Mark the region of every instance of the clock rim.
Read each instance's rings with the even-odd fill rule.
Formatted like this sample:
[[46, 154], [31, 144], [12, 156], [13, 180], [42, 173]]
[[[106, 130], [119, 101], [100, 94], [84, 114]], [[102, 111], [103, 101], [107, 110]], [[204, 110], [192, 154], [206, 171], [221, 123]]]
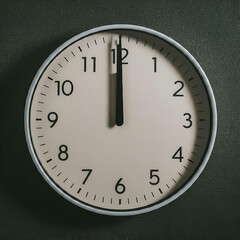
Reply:
[[[115, 216], [127, 216], [141, 214], [155, 210], [168, 204], [181, 196], [184, 192], [190, 188], [200, 175], [205, 167], [209, 159], [212, 152], [216, 137], [217, 129], [217, 111], [215, 97], [209, 81], [206, 75], [201, 67], [194, 57], [181, 45], [177, 42], [164, 34], [149, 28], [130, 24], [112, 24], [98, 27], [85, 31], [71, 38], [58, 47], [44, 62], [37, 72], [29, 89], [25, 105], [24, 120], [24, 126], [27, 145], [34, 163], [41, 174], [48, 184], [57, 192], [66, 199], [76, 205], [86, 210], [101, 214]], [[162, 39], [173, 46], [183, 54], [194, 67], [202, 80], [206, 91], [210, 106], [211, 116], [211, 125], [208, 142], [206, 147], [205, 154], [196, 170], [183, 186], [168, 197], [165, 200], [143, 207], [131, 210], [110, 210], [93, 206], [78, 200], [60, 188], [44, 170], [35, 152], [31, 136], [30, 127], [30, 114], [32, 99], [37, 85], [42, 75], [46, 68], [57, 56], [61, 52], [66, 48], [75, 42], [85, 37], [96, 33], [111, 30], [132, 30], [147, 33]]]

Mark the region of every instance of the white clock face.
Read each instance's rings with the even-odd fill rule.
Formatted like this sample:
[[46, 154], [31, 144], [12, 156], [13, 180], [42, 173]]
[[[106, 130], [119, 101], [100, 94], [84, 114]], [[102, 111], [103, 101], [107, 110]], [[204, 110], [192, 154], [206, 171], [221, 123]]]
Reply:
[[125, 215], [146, 212], [166, 204], [174, 199], [187, 189], [196, 179], [205, 165], [212, 149], [216, 130], [216, 112], [214, 98], [209, 84], [202, 70], [189, 53], [175, 42], [163, 35], [145, 28], [125, 25], [98, 28], [79, 35], [67, 42], [53, 53], [40, 69], [30, 89], [26, 107], [26, 132], [30, 151], [39, 170], [52, 187], [69, 200], [78, 205], [96, 212], [107, 214]]

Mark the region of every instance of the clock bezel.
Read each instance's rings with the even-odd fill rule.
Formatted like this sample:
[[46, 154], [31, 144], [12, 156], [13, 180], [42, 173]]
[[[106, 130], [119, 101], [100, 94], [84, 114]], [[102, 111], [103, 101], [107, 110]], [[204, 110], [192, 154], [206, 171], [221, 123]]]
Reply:
[[[145, 27], [125, 24], [116, 24], [112, 25], [108, 25], [95, 28], [83, 32], [73, 37], [64, 43], [53, 52], [45, 61], [39, 69], [33, 80], [33, 81], [30, 87], [26, 101], [24, 118], [24, 125], [27, 144], [30, 153], [34, 163], [43, 177], [53, 189], [66, 199], [76, 205], [86, 210], [105, 215], [120, 216], [136, 215], [152, 211], [164, 206], [173, 201], [183, 194], [186, 190], [190, 188], [200, 175], [205, 167], [210, 157], [215, 141], [217, 129], [217, 112], [215, 99], [209, 80], [201, 67], [195, 59], [187, 50], [174, 40], [167, 36], [159, 32]], [[30, 112], [32, 99], [37, 85], [43, 73], [47, 67], [58, 54], [75, 42], [87, 36], [100, 32], [113, 30], [130, 30], [142, 32], [155, 36], [169, 43], [184, 55], [196, 70], [201, 78], [207, 94], [210, 106], [211, 114], [211, 125], [208, 143], [204, 156], [199, 165], [193, 174], [183, 186], [164, 200], [144, 207], [131, 210], [111, 210], [95, 207], [86, 203], [82, 202], [71, 196], [58, 186], [45, 171], [37, 157], [32, 141], [30, 129]]]

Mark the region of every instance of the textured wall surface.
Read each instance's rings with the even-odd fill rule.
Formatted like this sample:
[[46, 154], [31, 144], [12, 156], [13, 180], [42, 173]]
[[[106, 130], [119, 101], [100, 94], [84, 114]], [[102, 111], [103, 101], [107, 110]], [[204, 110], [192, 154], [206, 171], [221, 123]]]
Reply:
[[[149, 1], [138, 0], [103, 1], [69, 1], [65, 0], [49, 1], [26, 1], [0, 0], [0, 48], [1, 52], [0, 63], [0, 107], [1, 111], [0, 122], [0, 239], [37, 239], [41, 240], [76, 239], [164, 239], [169, 240], [192, 239], [227, 239], [240, 239], [240, 161], [239, 157], [240, 143], [240, 110], [239, 106], [240, 100], [240, 72], [239, 68], [240, 56], [239, 46], [240, 30], [240, 1]], [[99, 215], [82, 210], [64, 199], [49, 187], [37, 170], [32, 161], [26, 145], [24, 133], [24, 106], [27, 93], [33, 78], [38, 69], [51, 52], [64, 42], [73, 36], [85, 30], [99, 26], [115, 23], [123, 23], [140, 25], [155, 29], [173, 38], [190, 51], [200, 64], [206, 73], [214, 90], [218, 111], [218, 131], [214, 151], [204, 171], [192, 187], [183, 195], [175, 201], [163, 208], [147, 214], [129, 217], [112, 217]]]

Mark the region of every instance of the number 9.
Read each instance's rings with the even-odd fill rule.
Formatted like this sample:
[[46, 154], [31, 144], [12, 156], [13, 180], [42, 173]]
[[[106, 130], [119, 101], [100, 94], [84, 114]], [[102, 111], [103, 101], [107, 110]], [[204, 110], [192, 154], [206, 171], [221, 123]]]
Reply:
[[55, 112], [50, 112], [47, 117], [48, 119], [52, 124], [50, 127], [51, 128], [55, 125], [58, 120], [58, 114]]

